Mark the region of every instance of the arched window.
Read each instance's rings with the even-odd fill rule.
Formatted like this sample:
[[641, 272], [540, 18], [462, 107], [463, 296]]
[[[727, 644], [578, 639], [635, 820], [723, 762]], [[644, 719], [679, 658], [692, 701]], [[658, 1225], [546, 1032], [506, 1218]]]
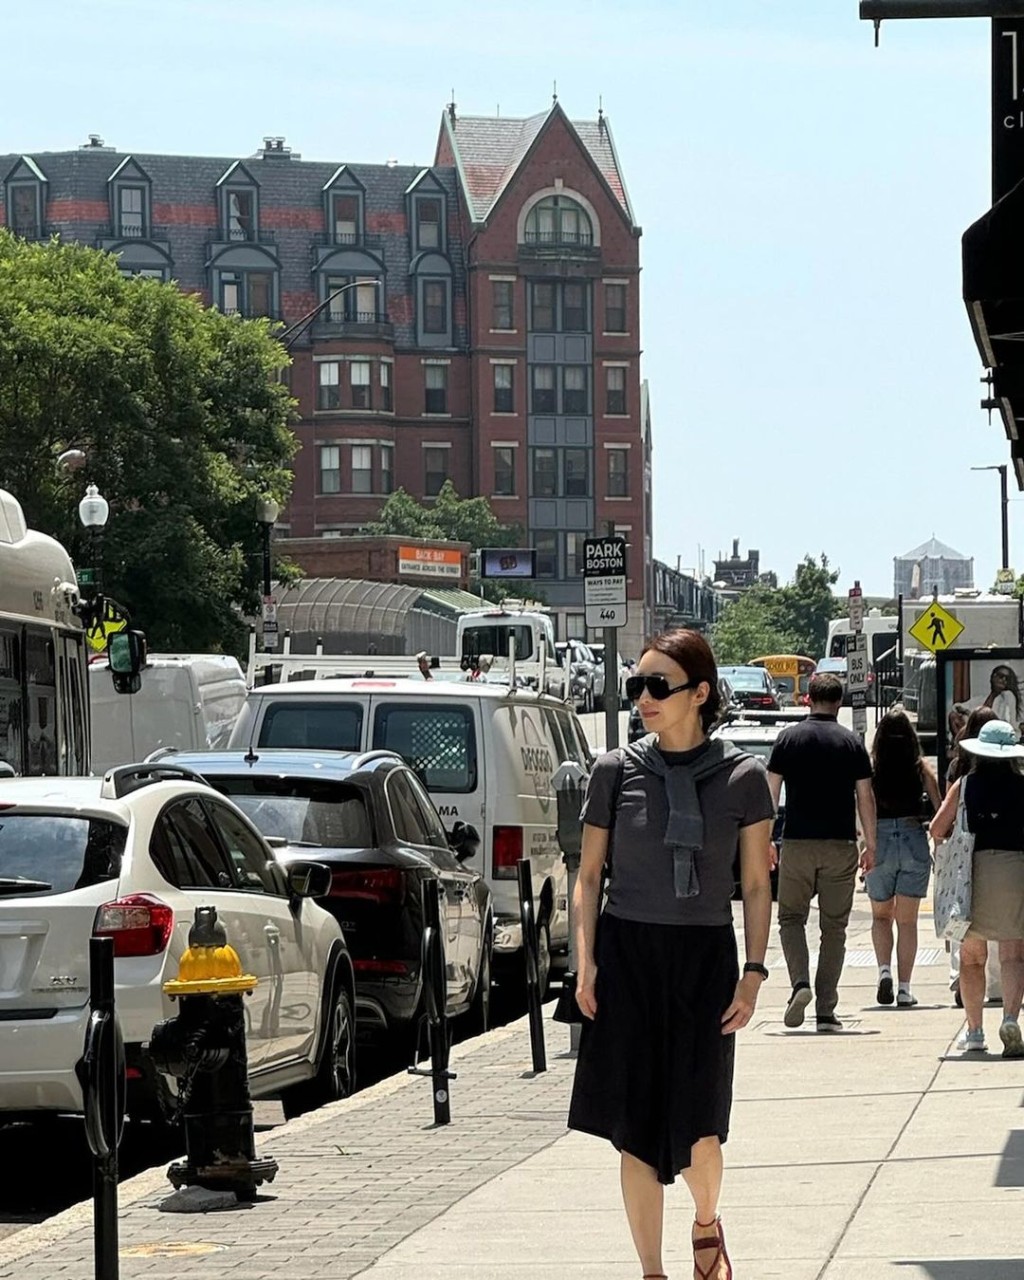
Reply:
[[524, 239], [526, 244], [590, 246], [593, 242], [593, 233], [590, 219], [585, 209], [576, 201], [566, 196], [549, 196], [535, 204], [526, 217]]

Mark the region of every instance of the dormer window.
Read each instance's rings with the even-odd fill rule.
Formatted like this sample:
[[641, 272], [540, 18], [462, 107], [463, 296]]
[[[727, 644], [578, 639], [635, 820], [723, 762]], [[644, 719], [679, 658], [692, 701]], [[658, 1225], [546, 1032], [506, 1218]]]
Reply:
[[247, 241], [253, 238], [252, 234], [255, 228], [255, 220], [254, 216], [255, 204], [254, 191], [243, 189], [229, 189], [226, 193], [226, 227], [228, 240]]
[[419, 197], [415, 203], [416, 212], [417, 250], [438, 249], [442, 247], [441, 230], [442, 204], [440, 199]]
[[145, 191], [142, 187], [122, 186], [118, 188], [118, 221], [117, 234], [125, 238], [142, 238], [145, 234]]
[[549, 196], [535, 204], [526, 217], [524, 239], [526, 244], [589, 246], [593, 244], [593, 232], [589, 215], [579, 203], [567, 196]]
[[338, 244], [358, 244], [360, 239], [360, 200], [357, 194], [348, 194], [336, 193], [333, 197], [333, 241]]
[[40, 227], [38, 190], [36, 183], [28, 184], [22, 183], [11, 187], [9, 196], [11, 227], [15, 235], [28, 239], [38, 239]]

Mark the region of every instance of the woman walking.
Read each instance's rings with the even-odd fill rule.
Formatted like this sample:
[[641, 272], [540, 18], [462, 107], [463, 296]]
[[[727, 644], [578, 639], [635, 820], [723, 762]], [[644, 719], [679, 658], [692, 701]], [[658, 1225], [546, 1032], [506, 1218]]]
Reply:
[[903, 709], [889, 710], [878, 724], [872, 749], [873, 785], [877, 814], [877, 848], [875, 866], [866, 874], [866, 887], [872, 909], [872, 938], [879, 974], [877, 1001], [881, 1006], [894, 1004], [892, 964], [894, 922], [897, 932], [897, 1008], [910, 1008], [918, 1003], [911, 991], [911, 979], [917, 951], [917, 922], [921, 901], [927, 894], [931, 866], [930, 851], [923, 823], [925, 799], [934, 814], [942, 803], [935, 771], [923, 758], [915, 729]]
[[1024, 1057], [1024, 1045], [1018, 1020], [1024, 989], [1024, 777], [1018, 763], [1024, 756], [1013, 725], [999, 719], [983, 724], [976, 738], [963, 738], [959, 745], [974, 761], [969, 772], [951, 786], [929, 830], [936, 841], [943, 840], [952, 832], [962, 791], [967, 827], [975, 836], [972, 870], [970, 928], [960, 947], [960, 991], [968, 1025], [957, 1045], [964, 1051], [986, 1051], [982, 1012], [985, 993], [984, 971], [988, 940], [998, 941], [1004, 1015], [1000, 1030], [1004, 1057]]
[[[610, 1140], [620, 1154], [620, 1178], [625, 1211], [645, 1278], [662, 1278], [663, 1188], [682, 1173], [696, 1208], [692, 1236], [694, 1280], [731, 1280], [732, 1273], [718, 1210], [723, 1168], [721, 1144], [728, 1138], [736, 1032], [750, 1021], [762, 981], [771, 914], [770, 836], [773, 807], [763, 765], [729, 743], [707, 739], [721, 707], [716, 665], [706, 639], [694, 631], [678, 630], [654, 637], [626, 686], [650, 734], [622, 750], [601, 756], [592, 773], [583, 812], [582, 862], [574, 898], [578, 963], [577, 1000], [585, 1016], [568, 1126]], [[747, 964], [740, 976], [732, 919], [733, 862], [739, 845]], [[599, 917], [603, 873], [609, 872], [607, 902]]]

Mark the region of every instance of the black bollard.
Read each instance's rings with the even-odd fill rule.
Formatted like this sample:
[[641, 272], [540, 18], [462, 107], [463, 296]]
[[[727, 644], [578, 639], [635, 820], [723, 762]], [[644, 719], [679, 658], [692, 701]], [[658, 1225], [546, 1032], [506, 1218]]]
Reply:
[[119, 1244], [117, 1211], [118, 1151], [125, 1115], [125, 1063], [123, 1043], [115, 1009], [114, 966], [114, 942], [110, 937], [90, 938], [90, 1012], [83, 1055], [76, 1068], [83, 1093], [86, 1136], [93, 1158], [94, 1239], [94, 1266], [96, 1280], [119, 1280]]
[[427, 1016], [431, 1070], [427, 1072], [419, 1068], [417, 1061], [408, 1070], [409, 1074], [431, 1077], [435, 1125], [450, 1124], [450, 1081], [458, 1077], [448, 1069], [449, 1055], [447, 1020], [447, 993], [444, 942], [440, 919], [440, 882], [435, 878], [422, 883], [423, 931], [421, 960], [424, 1000]]
[[517, 863], [526, 988], [533, 1068], [535, 1073], [546, 1072], [546, 1055], [539, 974], [538, 933], [533, 901], [531, 865], [527, 859], [522, 859]]

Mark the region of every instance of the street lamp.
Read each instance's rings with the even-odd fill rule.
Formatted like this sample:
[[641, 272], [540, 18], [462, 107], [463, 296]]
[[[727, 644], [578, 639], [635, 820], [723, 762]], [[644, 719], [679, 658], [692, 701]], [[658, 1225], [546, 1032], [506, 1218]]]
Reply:
[[109, 517], [109, 502], [100, 494], [96, 484], [90, 483], [78, 507], [79, 520], [88, 533], [90, 541], [90, 558], [92, 562], [92, 595], [95, 603], [101, 599], [100, 537]]
[[268, 650], [276, 648], [277, 640], [276, 603], [271, 596], [271, 541], [272, 531], [280, 512], [280, 506], [270, 495], [264, 495], [257, 503], [256, 523], [262, 528], [262, 585], [263, 589], [262, 620], [264, 648]]
[[382, 313], [383, 279], [377, 278], [355, 280], [351, 281], [330, 293], [309, 312], [284, 330], [277, 338], [289, 351], [316, 316], [336, 299], [351, 289], [371, 285], [377, 290], [377, 300], [378, 316]]
[[1002, 561], [1001, 566], [1004, 570], [1010, 568], [1008, 517], [1007, 472], [1007, 464], [994, 464], [994, 465], [970, 467], [972, 471], [998, 471], [1000, 475], [1001, 513]]

